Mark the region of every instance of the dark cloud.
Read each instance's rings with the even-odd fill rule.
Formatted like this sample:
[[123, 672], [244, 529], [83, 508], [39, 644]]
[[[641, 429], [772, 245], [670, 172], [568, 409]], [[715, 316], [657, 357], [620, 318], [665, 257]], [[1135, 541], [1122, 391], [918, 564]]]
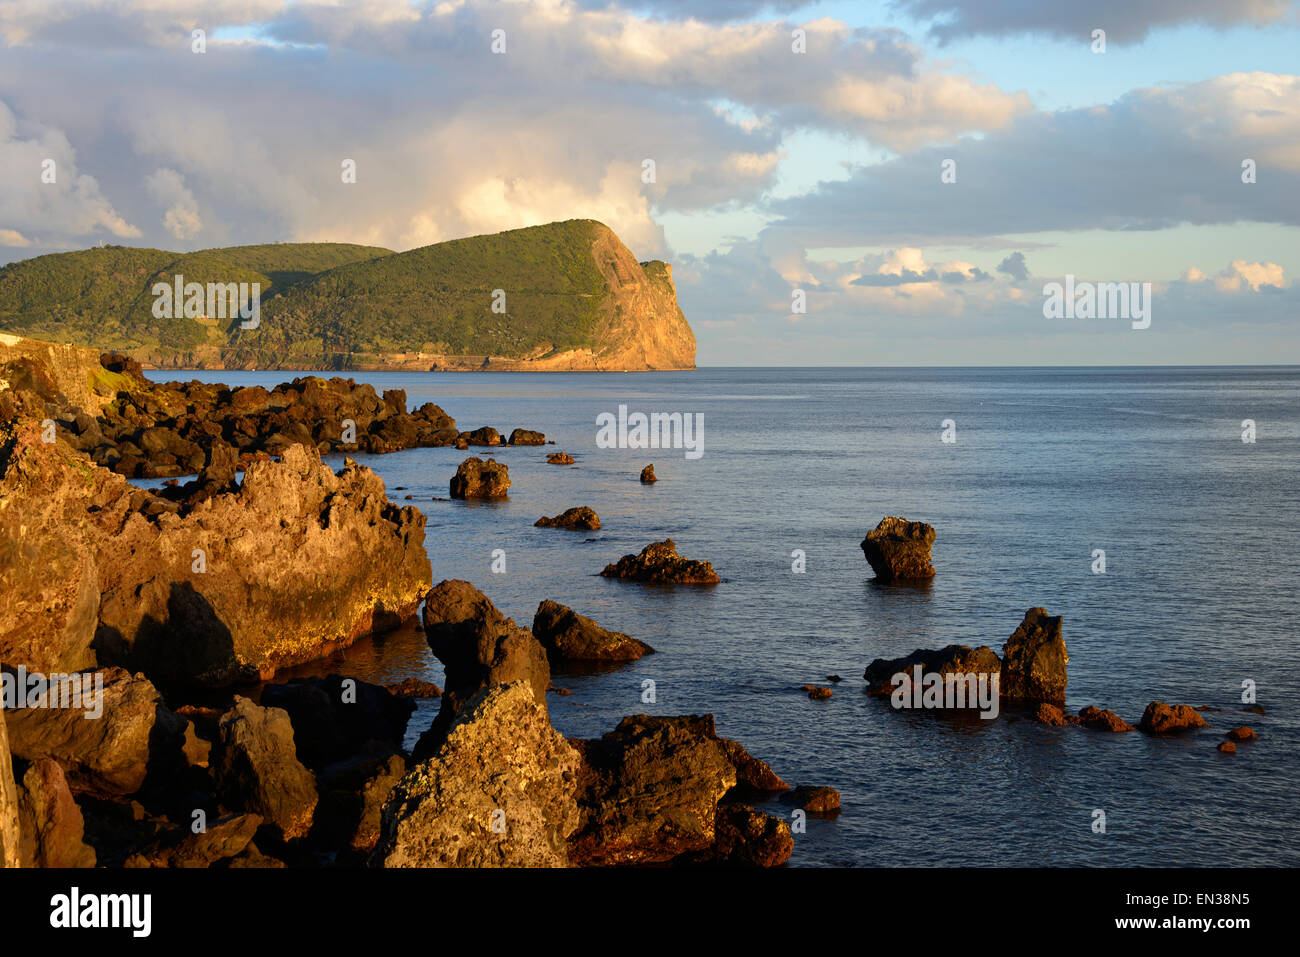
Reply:
[[1024, 254], [1018, 251], [1008, 256], [996, 267], [998, 271], [1008, 275], [1017, 280], [1022, 281], [1028, 279], [1028, 271]]

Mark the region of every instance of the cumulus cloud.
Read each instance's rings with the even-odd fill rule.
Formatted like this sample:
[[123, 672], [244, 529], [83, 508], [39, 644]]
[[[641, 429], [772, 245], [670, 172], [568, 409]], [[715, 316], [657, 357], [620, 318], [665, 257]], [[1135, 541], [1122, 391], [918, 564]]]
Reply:
[[165, 209], [163, 224], [170, 234], [179, 239], [190, 239], [198, 235], [203, 228], [196, 198], [185, 185], [184, 177], [174, 169], [160, 168], [146, 179], [146, 188], [150, 196]]
[[1262, 26], [1281, 20], [1295, 10], [1294, 0], [1075, 0], [1067, 3], [1044, 3], [1033, 0], [894, 0], [893, 6], [915, 17], [933, 21], [929, 32], [943, 41], [981, 35], [1039, 34], [1088, 42], [1093, 29], [1105, 29], [1108, 41], [1123, 43], [1142, 42], [1152, 30], [1189, 23], [1194, 23], [1223, 28], [1239, 25]]
[[1281, 289], [1287, 284], [1283, 268], [1275, 263], [1248, 262], [1239, 259], [1233, 261], [1214, 278], [1215, 288], [1223, 292], [1235, 292], [1247, 288], [1257, 292], [1264, 288]]
[[1022, 252], [1016, 251], [1005, 258], [997, 265], [997, 271], [1007, 274], [1014, 279], [1023, 281], [1028, 278], [1028, 270], [1025, 257]]

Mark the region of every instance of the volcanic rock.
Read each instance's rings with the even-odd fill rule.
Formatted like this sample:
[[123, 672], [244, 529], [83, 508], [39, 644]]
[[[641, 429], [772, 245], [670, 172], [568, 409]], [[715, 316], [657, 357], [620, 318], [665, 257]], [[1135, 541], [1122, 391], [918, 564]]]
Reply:
[[1140, 730], [1152, 734], [1169, 734], [1208, 726], [1207, 722], [1193, 707], [1185, 705], [1170, 705], [1154, 700], [1146, 708], [1138, 726]]
[[0, 708], [0, 868], [11, 868], [20, 866], [19, 799], [13, 773], [13, 763], [9, 747], [4, 708]]
[[1242, 726], [1237, 728], [1229, 730], [1225, 736], [1232, 740], [1238, 742], [1256, 739], [1258, 736], [1254, 730], [1247, 726]]
[[511, 432], [508, 440], [510, 445], [532, 445], [530, 446], [543, 445], [547, 442], [544, 434], [540, 432], [521, 428], [516, 428]]
[[935, 572], [929, 558], [936, 532], [930, 525], [920, 522], [910, 522], [905, 519], [891, 516], [883, 519], [861, 542], [861, 548], [878, 580], [887, 584], [919, 582], [933, 578]]
[[1112, 711], [1099, 709], [1094, 706], [1087, 706], [1080, 711], [1078, 718], [1080, 724], [1084, 727], [1092, 730], [1121, 733], [1135, 730], [1133, 726], [1129, 724]]
[[790, 826], [786, 821], [764, 813], [746, 805], [727, 805], [718, 808], [715, 826], [715, 845], [711, 856], [716, 862], [731, 865], [762, 867], [774, 867], [785, 863], [793, 853], [794, 844]]
[[713, 584], [721, 581], [711, 563], [704, 561], [690, 560], [678, 555], [672, 539], [646, 545], [639, 555], [625, 555], [615, 564], [608, 564], [602, 572], [601, 576], [658, 584], [682, 583], [687, 584]]
[[21, 837], [21, 867], [90, 868], [96, 865], [96, 852], [84, 842], [84, 822], [59, 763], [52, 758], [40, 758], [29, 765], [19, 788], [19, 813]]
[[577, 530], [597, 530], [601, 528], [601, 523], [599, 518], [593, 510], [586, 506], [570, 508], [556, 517], [542, 517], [535, 523], [535, 527], [556, 527]]
[[567, 453], [561, 452], [557, 452], [548, 455], [546, 460], [548, 464], [563, 465], [573, 464], [575, 460], [572, 456]]
[[781, 797], [781, 801], [801, 808], [806, 812], [816, 816], [837, 814], [841, 807], [841, 801], [839, 793], [836, 789], [823, 786], [802, 785]]
[[558, 603], [546, 599], [539, 606], [532, 624], [533, 634], [546, 650], [549, 658], [554, 661], [630, 661], [655, 652], [649, 645], [625, 634], [603, 628], [594, 621]]
[[1048, 702], [1059, 706], [1064, 704], [1067, 681], [1068, 654], [1062, 635], [1062, 617], [1048, 616], [1044, 608], [1032, 608], [1027, 611], [1021, 624], [1004, 645], [1002, 661], [1001, 694], [1008, 699], [1027, 702]]
[[450, 497], [454, 499], [496, 499], [506, 497], [511, 483], [508, 474], [507, 466], [490, 458], [484, 460], [477, 457], [470, 457], [462, 462], [450, 483]]
[[352, 678], [330, 675], [323, 678], [296, 678], [285, 684], [268, 685], [262, 689], [261, 705], [286, 710], [292, 723], [298, 758], [309, 768], [317, 769], [360, 752], [368, 742], [379, 742], [400, 750], [408, 721], [415, 707], [411, 700], [393, 695], [385, 688]]
[[[963, 645], [950, 645], [938, 650], [916, 650], [912, 654], [896, 659], [874, 659], [864, 671], [868, 694], [880, 696], [892, 695], [896, 687], [893, 678], [900, 673], [907, 677], [906, 687], [910, 688], [916, 666], [920, 665], [922, 678], [928, 673], [935, 672], [940, 674], [998, 675], [1003, 665], [996, 654], [986, 646], [975, 648]], [[967, 699], [967, 707], [976, 707], [978, 703]]]

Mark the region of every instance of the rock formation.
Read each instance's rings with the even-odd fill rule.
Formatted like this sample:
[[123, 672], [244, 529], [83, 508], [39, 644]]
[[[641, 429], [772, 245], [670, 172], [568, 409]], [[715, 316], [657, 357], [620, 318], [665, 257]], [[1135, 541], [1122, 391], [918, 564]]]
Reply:
[[20, 786], [19, 812], [21, 835], [21, 867], [92, 868], [96, 865], [96, 852], [84, 842], [84, 822], [81, 811], [74, 799], [60, 764], [52, 758], [41, 758], [29, 764]]
[[[1000, 675], [1003, 665], [997, 655], [987, 645], [974, 648], [964, 645], [950, 645], [938, 650], [917, 650], [909, 655], [894, 659], [874, 659], [863, 672], [868, 694], [883, 696], [891, 695], [897, 686], [892, 682], [895, 675], [904, 674], [911, 683], [917, 666], [921, 668], [922, 677], [929, 673], [948, 674]], [[968, 707], [977, 707], [976, 703], [968, 701]], [[1005, 684], [999, 689], [1005, 691]]]
[[1208, 723], [1193, 707], [1186, 705], [1168, 705], [1159, 701], [1153, 701], [1147, 706], [1138, 725], [1139, 729], [1150, 734], [1159, 735], [1169, 734], [1206, 727]]
[[1099, 709], [1094, 706], [1088, 706], [1080, 711], [1078, 718], [1079, 723], [1084, 727], [1093, 730], [1120, 733], [1134, 730], [1134, 728], [1112, 711]]
[[486, 460], [471, 456], [462, 462], [450, 483], [450, 497], [456, 499], [499, 499], [507, 496], [510, 483], [507, 466], [490, 458]]
[[597, 514], [588, 507], [573, 507], [554, 517], [542, 517], [535, 523], [535, 527], [555, 527], [576, 530], [600, 530], [601, 522]]
[[544, 445], [547, 441], [544, 433], [538, 431], [520, 428], [516, 428], [510, 432], [508, 443], [513, 446], [531, 446]]
[[4, 708], [0, 708], [0, 868], [11, 868], [20, 866], [20, 834], [17, 786], [14, 779], [12, 759], [9, 747]]
[[260, 707], [248, 699], [236, 696], [234, 707], [220, 719], [218, 740], [212, 758], [213, 777], [226, 803], [256, 813], [285, 840], [303, 838], [310, 832], [318, 797], [313, 774], [298, 760], [293, 729], [288, 713], [281, 709]]
[[556, 602], [547, 600], [540, 603], [532, 624], [532, 633], [545, 648], [551, 661], [630, 661], [655, 652], [649, 645], [630, 636], [603, 628], [594, 621]]
[[640, 474], [640, 482], [643, 484], [653, 484], [658, 481], [653, 464], [649, 464], [643, 468]]
[[883, 519], [861, 542], [861, 548], [878, 580], [887, 584], [914, 583], [932, 579], [935, 572], [929, 556], [935, 537], [935, 530], [923, 522], [910, 522], [905, 519], [891, 516]]
[[721, 581], [710, 562], [690, 560], [678, 555], [672, 539], [646, 545], [639, 555], [625, 555], [617, 563], [607, 565], [601, 573], [602, 576], [655, 584], [713, 584]]
[[558, 452], [547, 455], [547, 464], [560, 465], [567, 465], [574, 464], [575, 461], [573, 457], [567, 453], [562, 452]]
[[1051, 703], [1059, 706], [1064, 704], [1067, 681], [1068, 654], [1062, 635], [1062, 617], [1048, 616], [1044, 608], [1032, 608], [1027, 611], [1021, 624], [1004, 645], [1002, 660], [1001, 695], [1014, 701]]

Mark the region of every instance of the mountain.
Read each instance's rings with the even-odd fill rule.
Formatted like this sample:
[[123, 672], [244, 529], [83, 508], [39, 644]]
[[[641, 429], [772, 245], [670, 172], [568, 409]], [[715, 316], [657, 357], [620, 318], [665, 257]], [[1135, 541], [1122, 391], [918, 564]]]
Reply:
[[[38, 257], [0, 268], [0, 331], [126, 352], [147, 366], [164, 368], [369, 369], [489, 369], [495, 371], [607, 371], [694, 368], [695, 338], [678, 306], [669, 264], [659, 261], [640, 263], [609, 228], [594, 220], [574, 220], [435, 244], [401, 253], [375, 247], [327, 243], [245, 246], [185, 253], [115, 246]], [[188, 318], [156, 318], [154, 284], [174, 285], [177, 275], [188, 283], [259, 283], [260, 311], [256, 328], [242, 328], [240, 316], [209, 317], [207, 308]]]

